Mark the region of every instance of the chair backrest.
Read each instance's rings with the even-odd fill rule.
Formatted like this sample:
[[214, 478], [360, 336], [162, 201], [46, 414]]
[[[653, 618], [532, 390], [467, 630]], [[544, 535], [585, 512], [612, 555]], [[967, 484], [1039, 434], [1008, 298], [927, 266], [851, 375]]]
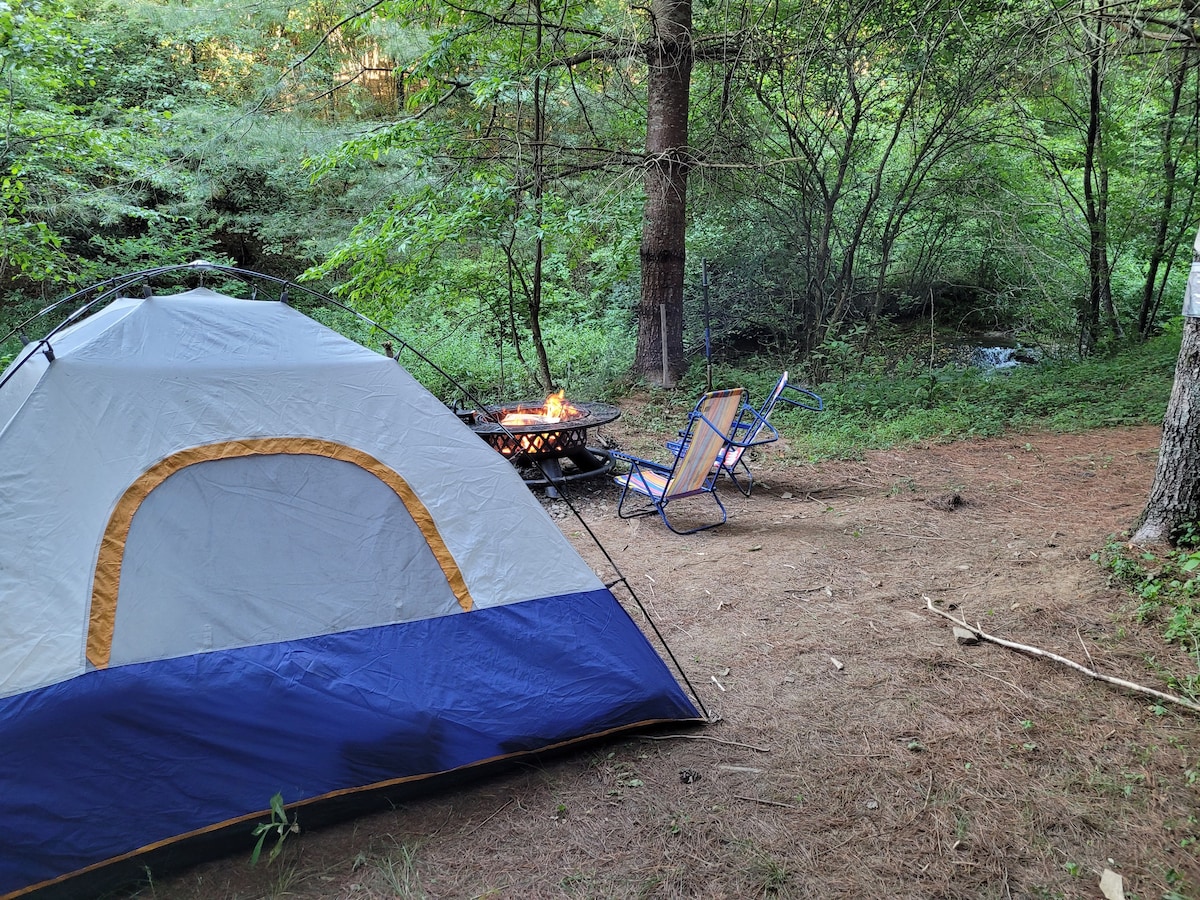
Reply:
[[729, 440], [739, 411], [745, 401], [746, 391], [742, 388], [711, 391], [702, 396], [689, 416], [688, 428], [684, 438], [685, 451], [676, 460], [664, 492], [664, 498], [680, 497], [706, 490], [711, 484], [717, 459]]
[[[788, 372], [784, 371], [774, 387], [765, 400], [758, 412], [758, 417], [754, 417], [746, 427], [746, 432], [735, 434], [739, 444], [754, 444], [781, 396], [788, 385]], [[728, 468], [735, 466], [748, 448], [744, 446], [731, 446], [727, 449], [723, 464]]]

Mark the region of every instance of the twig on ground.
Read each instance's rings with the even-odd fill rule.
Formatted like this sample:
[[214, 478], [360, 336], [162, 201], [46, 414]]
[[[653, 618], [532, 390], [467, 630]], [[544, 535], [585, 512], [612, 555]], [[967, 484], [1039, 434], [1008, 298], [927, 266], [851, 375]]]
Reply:
[[640, 735], [639, 738], [647, 740], [669, 740], [674, 739], [697, 740], [705, 740], [724, 745], [748, 749], [762, 753], [770, 753], [770, 749], [742, 743], [725, 740], [705, 735], [671, 734], [673, 735]]
[[1011, 688], [1019, 694], [1027, 699], [1033, 699], [1028, 694], [1015, 684], [1006, 680], [990, 674], [977, 667], [964, 662], [963, 665], [976, 671], [983, 676], [999, 682]]
[[1094, 679], [1102, 681], [1139, 693], [1154, 697], [1200, 713], [1200, 705], [1192, 701], [1122, 679], [1102, 674], [1060, 655], [1038, 648], [989, 635], [978, 626], [972, 626], [965, 621], [934, 607], [933, 602], [928, 596], [923, 596], [928, 610], [974, 633], [982, 640], [1035, 656], [1047, 658], [1080, 672]]
[[1083, 638], [1080, 629], [1078, 625], [1076, 625], [1076, 630], [1077, 636], [1087, 658], [1089, 666], [1095, 667], [1094, 662]]
[[742, 800], [766, 805], [791, 809], [798, 809], [797, 805], [759, 798], [740, 795], [734, 795], [734, 799]]
[[1014, 500], [1016, 501], [1041, 510], [1045, 510], [1047, 507], [1043, 504], [1030, 501], [1013, 494], [1008, 494], [1006, 495], [1001, 495], [1006, 499]]
[[515, 802], [515, 798], [511, 798], [486, 817], [480, 822], [463, 833], [468, 834], [473, 833], [502, 812], [502, 811]]

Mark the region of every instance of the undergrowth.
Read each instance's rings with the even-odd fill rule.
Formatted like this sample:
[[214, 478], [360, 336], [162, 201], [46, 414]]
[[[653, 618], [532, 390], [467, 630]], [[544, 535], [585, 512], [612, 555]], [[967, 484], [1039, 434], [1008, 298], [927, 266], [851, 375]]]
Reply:
[[1189, 523], [1179, 530], [1174, 548], [1158, 553], [1115, 540], [1110, 542], [1092, 557], [1129, 591], [1137, 603], [1135, 617], [1140, 622], [1154, 623], [1161, 628], [1164, 639], [1185, 649], [1197, 664], [1197, 672], [1184, 676], [1170, 676], [1171, 687], [1194, 699], [1200, 698], [1200, 523]]
[[[989, 373], [973, 367], [953, 364], [931, 367], [913, 359], [892, 359], [863, 355], [847, 361], [819, 384], [807, 384], [801, 372], [793, 372], [791, 381], [814, 388], [825, 400], [825, 410], [820, 413], [777, 407], [772, 419], [797, 456], [812, 460], [858, 456], [862, 451], [925, 441], [949, 441], [998, 435], [1008, 430], [1037, 428], [1074, 432], [1099, 427], [1161, 423], [1171, 391], [1180, 338], [1179, 328], [1172, 328], [1159, 337], [1081, 360], [1059, 359]], [[752, 359], [740, 367], [722, 366], [714, 372], [713, 387], [745, 386], [753, 403], [760, 401], [779, 375], [778, 363]], [[695, 367], [676, 394], [680, 409], [673, 411], [677, 419], [706, 386], [703, 366]]]

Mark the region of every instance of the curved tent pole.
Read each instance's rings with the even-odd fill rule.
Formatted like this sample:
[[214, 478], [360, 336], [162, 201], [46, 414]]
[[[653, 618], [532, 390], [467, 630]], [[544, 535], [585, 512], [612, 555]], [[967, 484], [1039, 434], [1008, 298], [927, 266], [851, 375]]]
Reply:
[[[0, 340], [2, 344], [36, 321], [68, 303], [95, 291], [99, 292], [73, 311], [38, 341], [38, 346], [52, 361], [51, 338], [101, 304], [119, 296], [131, 286], [141, 283], [145, 297], [152, 297], [150, 283], [153, 278], [180, 272], [199, 272], [202, 285], [204, 273], [213, 272], [241, 281], [251, 287], [251, 300], [258, 300], [258, 284], [266, 282], [279, 287], [278, 302], [287, 303], [289, 292], [294, 290], [347, 313], [393, 340], [397, 349], [406, 349], [439, 374], [469, 402], [481, 408], [487, 406], [465, 386], [410, 343], [381, 324], [328, 294], [280, 277], [201, 260], [189, 263], [161, 266], [113, 277], [80, 290], [49, 305], [22, 322]], [[705, 718], [713, 719], [651, 615], [616, 562], [564, 491], [565, 483], [559, 486], [560, 496], [616, 574], [616, 580], [606, 585], [609, 589], [618, 584], [622, 585], [647, 622]], [[13, 365], [0, 378], [1, 390], [25, 361], [34, 355], [35, 350]], [[554, 483], [541, 461], [536, 461], [549, 482]], [[499, 423], [510, 439], [516, 437]]]

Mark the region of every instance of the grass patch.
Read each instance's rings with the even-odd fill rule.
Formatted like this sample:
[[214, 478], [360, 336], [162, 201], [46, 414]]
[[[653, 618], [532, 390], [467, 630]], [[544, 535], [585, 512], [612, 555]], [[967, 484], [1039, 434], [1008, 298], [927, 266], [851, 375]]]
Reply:
[[[948, 365], [930, 369], [912, 360], [888, 361], [881, 358], [863, 358], [854, 370], [845, 370], [812, 387], [824, 398], [826, 409], [819, 413], [780, 407], [772, 418], [799, 458], [852, 458], [867, 450], [928, 441], [949, 441], [997, 435], [1012, 429], [1042, 428], [1068, 433], [1102, 427], [1161, 423], [1170, 394], [1179, 347], [1179, 332], [1176, 328], [1152, 340], [1081, 360], [1056, 360], [990, 373], [971, 367]], [[719, 384], [745, 384], [755, 401], [763, 396], [778, 373], [723, 368], [719, 373]]]
[[1138, 621], [1154, 623], [1161, 628], [1164, 639], [1185, 649], [1196, 664], [1197, 671], [1182, 676], [1164, 673], [1171, 688], [1193, 700], [1200, 699], [1200, 523], [1192, 523], [1181, 530], [1176, 548], [1158, 553], [1113, 540], [1092, 557], [1109, 571], [1114, 579], [1126, 587], [1137, 603], [1135, 616]]
[[391, 846], [376, 854], [360, 853], [354, 862], [354, 868], [366, 882], [378, 884], [389, 896], [406, 898], [406, 900], [422, 900], [429, 896], [425, 889], [419, 866], [418, 846], [392, 839]]

